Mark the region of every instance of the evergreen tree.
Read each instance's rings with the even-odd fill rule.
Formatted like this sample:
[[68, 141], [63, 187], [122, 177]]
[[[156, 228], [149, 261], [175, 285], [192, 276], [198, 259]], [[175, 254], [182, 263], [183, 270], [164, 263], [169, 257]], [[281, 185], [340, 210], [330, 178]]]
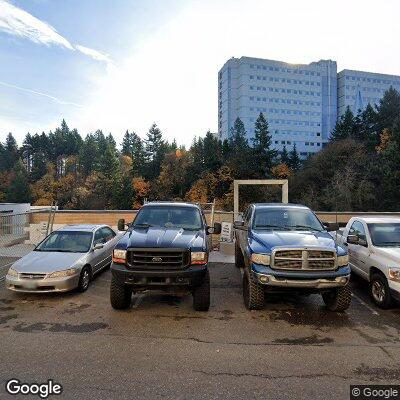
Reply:
[[400, 93], [391, 86], [384, 94], [377, 107], [377, 111], [376, 120], [377, 124], [376, 131], [380, 134], [384, 128], [390, 129], [393, 125], [394, 121], [399, 117], [400, 113]]
[[132, 171], [134, 176], [138, 177], [143, 175], [145, 171], [147, 156], [146, 158], [146, 153], [142, 139], [135, 133], [133, 133], [132, 142], [133, 149], [132, 152]]
[[93, 134], [88, 134], [82, 144], [79, 155], [79, 164], [81, 167], [82, 172], [84, 176], [88, 176], [96, 169], [98, 153], [98, 147], [96, 139]]
[[296, 144], [294, 144], [293, 148], [290, 153], [289, 156], [289, 161], [288, 159], [289, 165], [288, 165], [293, 171], [297, 171], [300, 169], [301, 165], [301, 161], [297, 151]]
[[243, 122], [238, 118], [237, 118], [231, 130], [229, 140], [228, 138], [229, 147], [229, 151], [230, 151], [228, 164], [233, 172], [235, 179], [241, 179], [250, 178], [255, 176], [254, 170], [252, 168], [251, 154], [250, 149], [246, 136], [247, 134]]
[[18, 160], [15, 164], [11, 172], [12, 172], [13, 177], [6, 191], [6, 202], [19, 203], [30, 202], [30, 197], [29, 182], [27, 173], [26, 169], [21, 160]]
[[365, 109], [355, 117], [355, 128], [354, 137], [364, 141], [369, 149], [373, 150], [379, 143], [379, 135], [377, 131], [376, 120], [377, 114], [373, 107], [369, 103]]
[[347, 138], [352, 137], [355, 132], [356, 125], [354, 116], [352, 112], [349, 107], [347, 107], [344, 116], [343, 114], [337, 122], [333, 131], [330, 138], [331, 141], [342, 140]]
[[121, 150], [121, 154], [124, 155], [132, 157], [133, 149], [133, 136], [135, 133], [133, 132], [131, 133], [127, 130], [124, 135], [123, 140], [121, 144], [122, 148]]
[[285, 164], [288, 166], [289, 166], [290, 162], [289, 155], [285, 145], [284, 146], [282, 152], [280, 154], [280, 163]]
[[206, 135], [203, 140], [204, 162], [204, 170], [207, 171], [216, 172], [222, 165], [222, 154], [221, 141], [210, 132], [208, 131]]
[[246, 131], [243, 123], [239, 117], [237, 117], [235, 121], [233, 126], [230, 131], [229, 141], [230, 149], [235, 152], [248, 148], [248, 141], [246, 137]]
[[9, 133], [6, 138], [4, 145], [2, 146], [0, 162], [0, 171], [4, 171], [11, 170], [15, 164], [18, 160], [19, 156], [19, 152], [17, 143], [11, 132]]
[[166, 148], [165, 143], [162, 137], [162, 133], [155, 123], [150, 127], [150, 128], [147, 134], [147, 139], [145, 139], [145, 147], [146, 153], [147, 163], [145, 171], [145, 175], [147, 179], [154, 179], [160, 174], [161, 166], [162, 161], [166, 153]]
[[269, 134], [269, 130], [268, 123], [263, 114], [261, 112], [255, 123], [255, 134], [252, 140], [253, 144], [253, 150], [252, 148], [253, 155], [252, 159], [253, 159], [254, 168], [260, 178], [264, 178], [270, 173], [273, 163], [273, 161], [277, 154], [275, 150], [270, 149], [271, 141], [271, 135]]

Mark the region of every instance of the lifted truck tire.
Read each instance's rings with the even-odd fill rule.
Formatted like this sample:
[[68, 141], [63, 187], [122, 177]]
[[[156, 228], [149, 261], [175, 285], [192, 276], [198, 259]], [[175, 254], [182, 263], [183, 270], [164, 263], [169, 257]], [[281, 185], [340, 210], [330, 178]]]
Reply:
[[344, 311], [348, 309], [350, 305], [352, 296], [351, 295], [351, 291], [349, 285], [334, 289], [328, 292], [323, 293], [322, 296], [324, 302], [328, 310], [335, 312], [340, 312]]
[[208, 269], [207, 269], [204, 276], [202, 283], [193, 289], [193, 306], [194, 310], [199, 311], [208, 311], [210, 306], [210, 278]]
[[241, 250], [237, 243], [235, 241], [235, 266], [238, 268], [244, 268], [245, 264], [243, 255]]
[[131, 305], [132, 290], [125, 285], [118, 283], [119, 282], [112, 277], [110, 288], [110, 301], [113, 308], [118, 310], [121, 309], [126, 309]]
[[250, 277], [246, 271], [243, 275], [243, 298], [245, 307], [250, 310], [259, 310], [264, 308], [265, 304], [265, 299], [264, 288], [253, 279], [255, 278]]
[[379, 307], [383, 309], [389, 309], [393, 304], [392, 296], [391, 295], [389, 286], [386, 278], [383, 274], [379, 273], [374, 273], [371, 278], [370, 283], [370, 295], [374, 303]]

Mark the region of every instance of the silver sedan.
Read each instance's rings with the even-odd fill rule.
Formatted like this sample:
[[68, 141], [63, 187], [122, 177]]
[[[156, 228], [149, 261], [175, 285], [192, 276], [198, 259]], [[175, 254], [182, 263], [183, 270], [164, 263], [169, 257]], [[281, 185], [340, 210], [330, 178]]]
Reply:
[[92, 278], [96, 273], [110, 265], [112, 256], [112, 251], [115, 245], [124, 233], [117, 233], [107, 225], [70, 225], [53, 232], [46, 238], [31, 252], [14, 263], [9, 270], [6, 276], [6, 287], [11, 290], [21, 292], [39, 293], [56, 292], [65, 292], [76, 288], [80, 291], [86, 291]]

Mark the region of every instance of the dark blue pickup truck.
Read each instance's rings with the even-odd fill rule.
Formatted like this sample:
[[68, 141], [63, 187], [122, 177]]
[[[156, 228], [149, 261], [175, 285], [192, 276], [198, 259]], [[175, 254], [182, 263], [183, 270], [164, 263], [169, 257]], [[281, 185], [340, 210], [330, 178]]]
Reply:
[[[112, 307], [116, 309], [123, 309], [130, 306], [132, 293], [148, 290], [160, 290], [176, 292], [190, 292], [193, 296], [193, 308], [198, 311], [208, 311], [210, 304], [210, 281], [208, 267], [208, 259], [210, 248], [209, 233], [221, 233], [221, 224], [215, 223], [213, 227], [207, 226], [204, 214], [199, 206], [191, 203], [169, 202], [152, 202], [143, 206], [138, 213], [133, 223], [128, 225], [128, 230], [114, 248], [111, 268], [112, 276], [110, 291], [110, 299]], [[118, 230], [124, 230], [126, 225], [124, 220], [118, 220]]]
[[[236, 266], [244, 269], [243, 280], [243, 295], [245, 306], [249, 309], [260, 309], [264, 307], [265, 295], [270, 292], [277, 292], [320, 293], [328, 309], [334, 311], [343, 311], [349, 307], [351, 300], [351, 292], [349, 287], [350, 271], [346, 250], [337, 245], [325, 226], [308, 207], [297, 205], [272, 203], [270, 204], [253, 204], [248, 207], [242, 218], [234, 223], [236, 240], [235, 245], [235, 258]], [[336, 230], [338, 226], [330, 226], [328, 230]]]

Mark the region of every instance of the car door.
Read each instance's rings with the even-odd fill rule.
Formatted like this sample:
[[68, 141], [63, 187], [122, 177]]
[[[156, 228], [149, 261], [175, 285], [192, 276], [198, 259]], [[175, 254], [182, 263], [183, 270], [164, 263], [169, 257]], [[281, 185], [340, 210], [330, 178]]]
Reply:
[[247, 208], [245, 212], [243, 214], [241, 219], [242, 219], [244, 223], [243, 227], [239, 227], [236, 229], [235, 230], [235, 234], [239, 243], [239, 245], [243, 253], [245, 250], [245, 242], [247, 239], [245, 238], [246, 234], [246, 224], [247, 216], [249, 212], [249, 208]]
[[365, 245], [357, 244], [348, 244], [349, 261], [352, 269], [358, 274], [368, 279], [369, 273], [368, 260], [370, 253], [368, 246], [366, 231], [364, 224], [359, 220], [354, 221], [349, 230], [349, 235], [356, 235], [360, 239], [366, 243]]
[[102, 268], [103, 263], [105, 256], [105, 252], [104, 248], [105, 248], [105, 238], [104, 238], [102, 228], [98, 228], [95, 232], [94, 234], [93, 247], [94, 247], [99, 244], [100, 244], [104, 245], [102, 249], [93, 250], [92, 255], [92, 267], [94, 272], [96, 272], [100, 269]]
[[241, 236], [241, 246], [243, 250], [243, 254], [246, 256], [247, 255], [248, 239], [248, 234], [250, 226], [251, 217], [252, 213], [252, 208], [248, 207], [244, 216], [244, 224]]
[[101, 268], [102, 268], [111, 262], [113, 249], [117, 241], [116, 234], [114, 230], [113, 230], [109, 227], [105, 227], [101, 228], [103, 240], [104, 242], [104, 246], [102, 250], [103, 257], [101, 265], [100, 269]]

